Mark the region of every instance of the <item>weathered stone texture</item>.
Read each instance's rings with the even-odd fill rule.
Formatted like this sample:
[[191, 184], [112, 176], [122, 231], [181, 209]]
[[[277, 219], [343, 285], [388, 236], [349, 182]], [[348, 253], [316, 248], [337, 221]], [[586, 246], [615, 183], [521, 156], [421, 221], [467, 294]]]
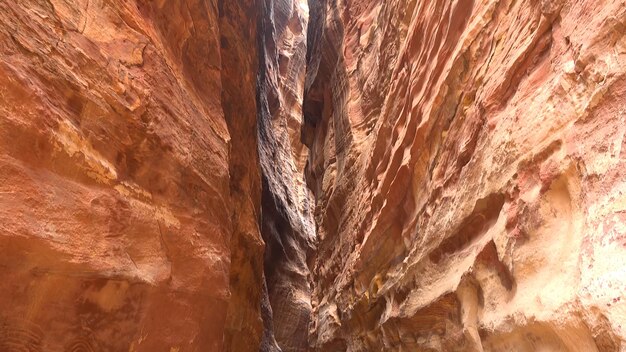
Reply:
[[317, 199], [315, 215], [319, 239], [314, 268], [312, 347], [320, 351], [402, 351], [425, 350], [450, 351], [623, 350], [626, 336], [626, 260], [624, 203], [626, 186], [625, 131], [626, 5], [618, 1], [546, 1], [479, 0], [437, 1], [328, 0], [311, 9], [310, 27], [317, 27], [311, 61], [306, 87], [304, 140], [311, 150], [307, 166], [307, 180]]
[[262, 62], [259, 83], [259, 150], [263, 179], [262, 212], [262, 234], [266, 242], [265, 267], [269, 299], [273, 315], [269, 330], [273, 331], [278, 347], [285, 352], [305, 352], [308, 348], [308, 329], [311, 313], [310, 297], [311, 293], [309, 269], [307, 259], [313, 255], [315, 236], [315, 226], [313, 220], [313, 200], [304, 180], [304, 167], [308, 151], [300, 139], [305, 75], [306, 69], [308, 6], [305, 0], [266, 0], [265, 4], [264, 17]]
[[0, 0], [0, 276], [0, 351], [439, 351], [626, 351], [626, 4], [618, 1], [527, 0], [253, 0]]
[[[257, 351], [262, 333], [259, 301], [261, 296], [263, 245], [259, 230], [261, 183], [256, 147], [257, 5], [254, 1], [122, 1], [51, 1], [0, 1], [0, 257], [0, 351], [42, 351]], [[236, 341], [224, 337], [226, 331], [238, 334]]]

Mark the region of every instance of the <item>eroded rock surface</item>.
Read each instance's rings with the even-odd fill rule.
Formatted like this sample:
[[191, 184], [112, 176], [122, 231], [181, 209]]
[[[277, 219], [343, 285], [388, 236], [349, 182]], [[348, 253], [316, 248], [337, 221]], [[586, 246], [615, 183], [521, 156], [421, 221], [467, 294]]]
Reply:
[[0, 351], [553, 351], [626, 351], [626, 14], [626, 4], [618, 1], [528, 0], [255, 0], [88, 0], [0, 1], [0, 275]]
[[260, 9], [254, 1], [124, 1], [76, 1], [54, 0], [46, 1], [0, 1], [0, 265], [0, 351], [257, 351], [263, 332], [259, 304], [262, 292], [263, 243], [259, 231], [261, 183], [256, 144], [257, 17]]
[[263, 30], [263, 48], [259, 81], [259, 154], [261, 162], [263, 179], [262, 212], [262, 234], [266, 243], [265, 260], [265, 273], [273, 319], [266, 319], [267, 331], [273, 331], [276, 343], [273, 348], [267, 348], [273, 344], [270, 334], [266, 334], [266, 349], [299, 352], [308, 350], [308, 330], [311, 314], [310, 297], [311, 293], [309, 268], [307, 258], [312, 257], [315, 238], [315, 226], [313, 220], [313, 201], [304, 180], [304, 167], [308, 150], [300, 140], [302, 115], [302, 106], [306, 68], [308, 7], [306, 0], [265, 0]]
[[315, 195], [319, 243], [313, 267], [313, 319], [310, 344], [318, 351], [623, 351], [626, 347], [626, 216], [626, 115], [624, 110], [626, 57], [626, 4], [618, 1], [544, 1], [480, 0], [438, 1], [327, 0], [311, 6], [310, 61], [306, 90], [303, 138], [311, 150], [307, 167], [307, 181]]

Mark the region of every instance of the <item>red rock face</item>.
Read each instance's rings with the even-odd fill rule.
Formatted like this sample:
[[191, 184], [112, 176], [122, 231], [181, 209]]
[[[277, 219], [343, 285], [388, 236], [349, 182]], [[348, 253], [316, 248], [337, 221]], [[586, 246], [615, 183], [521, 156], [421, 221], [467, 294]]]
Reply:
[[263, 245], [258, 226], [261, 189], [256, 145], [257, 5], [251, 1], [30, 1], [0, 1], [0, 240], [0, 351], [185, 351], [258, 350], [262, 331], [260, 308]]
[[592, 351], [623, 351], [626, 347], [626, 79], [626, 5], [618, 1], [408, 0], [165, 0], [23, 1], [0, 1], [0, 270], [0, 351]]
[[626, 335], [624, 217], [625, 160], [624, 67], [626, 6], [620, 2], [564, 1], [328, 1], [311, 8], [311, 45], [303, 137], [310, 149], [306, 178], [317, 199], [315, 215], [319, 240], [313, 271], [313, 320], [311, 344], [318, 351], [491, 351], [582, 350], [617, 351], [624, 348]]

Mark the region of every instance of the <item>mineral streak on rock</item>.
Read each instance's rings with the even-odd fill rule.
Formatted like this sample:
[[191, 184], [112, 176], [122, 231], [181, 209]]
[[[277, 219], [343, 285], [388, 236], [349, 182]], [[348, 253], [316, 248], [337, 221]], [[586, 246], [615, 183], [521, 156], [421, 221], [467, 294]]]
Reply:
[[311, 345], [317, 351], [618, 351], [626, 349], [626, 272], [625, 219], [626, 169], [625, 136], [626, 5], [620, 1], [402, 0], [322, 0], [311, 6], [308, 69], [305, 88], [303, 140], [310, 149], [305, 179], [316, 197], [315, 219], [319, 243], [312, 268], [313, 279]]

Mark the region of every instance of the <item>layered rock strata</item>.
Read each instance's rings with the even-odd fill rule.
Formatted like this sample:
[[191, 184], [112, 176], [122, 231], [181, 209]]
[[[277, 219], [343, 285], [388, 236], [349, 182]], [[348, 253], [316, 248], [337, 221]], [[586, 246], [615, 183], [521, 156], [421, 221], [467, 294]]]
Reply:
[[618, 1], [528, 1], [496, 0], [419, 1], [409, 0], [325, 0], [311, 7], [309, 69], [306, 83], [304, 140], [311, 150], [307, 166], [307, 181], [315, 196], [319, 244], [313, 266], [313, 319], [310, 340], [314, 351], [616, 351], [626, 349], [626, 248], [624, 240], [626, 174], [625, 55], [626, 4]]

